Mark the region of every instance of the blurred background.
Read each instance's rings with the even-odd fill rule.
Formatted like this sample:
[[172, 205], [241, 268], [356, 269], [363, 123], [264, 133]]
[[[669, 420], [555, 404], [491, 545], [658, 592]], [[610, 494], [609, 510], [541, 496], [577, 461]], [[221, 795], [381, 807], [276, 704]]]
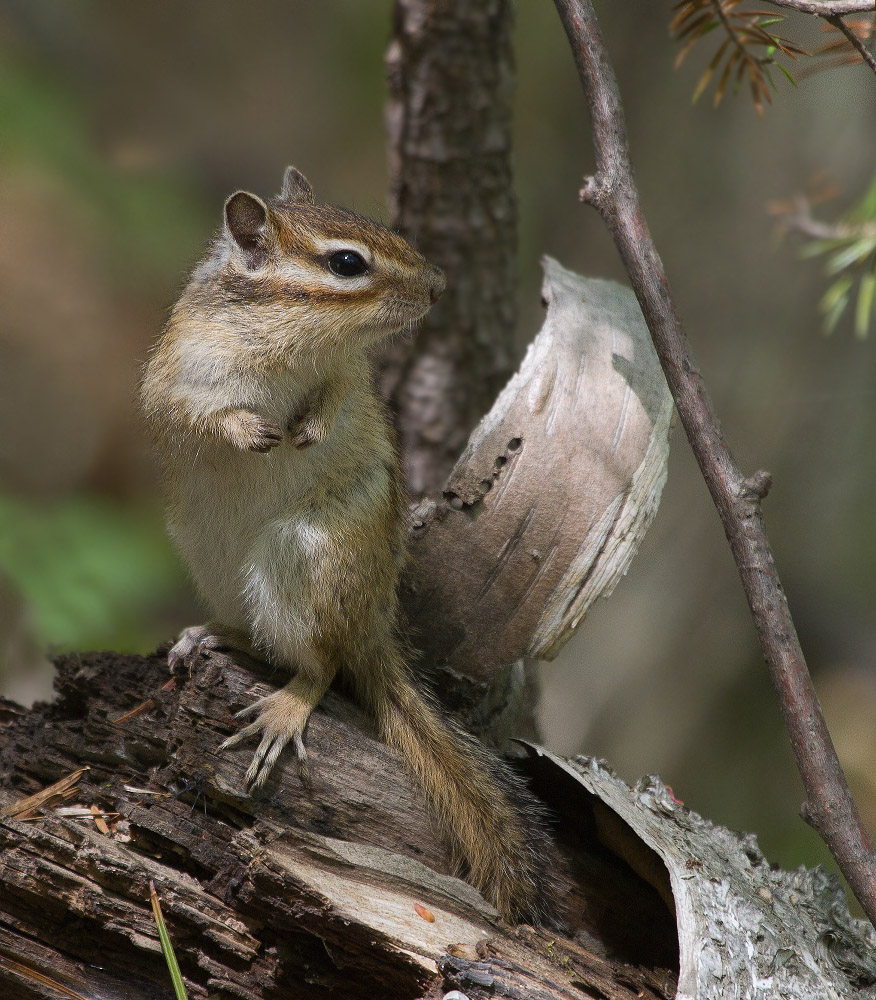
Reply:
[[[275, 0], [114, 3], [109, 0], [4, 0], [0, 19], [0, 690], [25, 703], [50, 691], [51, 651], [99, 648], [145, 652], [200, 618], [189, 585], [164, 536], [156, 476], [133, 404], [139, 370], [182, 283], [217, 224], [224, 196], [240, 187], [271, 195], [290, 161], [311, 177], [319, 196], [387, 221], [382, 58], [390, 31], [391, 0]], [[601, 3], [603, 28], [620, 77], [644, 207], [711, 395], [742, 469], [768, 468], [776, 483], [764, 507], [780, 570], [834, 738], [869, 828], [876, 831], [876, 459], [876, 341], [854, 337], [850, 316], [826, 339], [816, 305], [826, 286], [818, 262], [798, 260], [794, 239], [779, 241], [766, 205], [801, 191], [813, 175], [826, 169], [842, 190], [839, 207], [862, 197], [876, 162], [876, 80], [859, 66], [812, 76], [795, 89], [782, 78], [773, 105], [760, 120], [745, 97], [691, 105], [691, 92], [712, 50], [707, 42], [675, 73], [669, 2]], [[543, 666], [545, 742], [562, 752], [604, 755], [627, 780], [658, 771], [688, 805], [731, 827], [755, 831], [768, 857], [786, 867], [830, 861], [825, 849], [797, 815], [803, 795], [722, 528], [679, 428], [662, 508], [627, 578], [609, 601], [601, 602], [557, 661]], [[580, 177], [592, 167], [586, 112], [564, 36], [551, 4], [520, 0], [517, 9], [516, 179], [520, 210], [520, 351], [541, 323], [539, 256], [546, 251], [577, 271], [624, 280], [622, 268], [596, 214], [576, 203]]]

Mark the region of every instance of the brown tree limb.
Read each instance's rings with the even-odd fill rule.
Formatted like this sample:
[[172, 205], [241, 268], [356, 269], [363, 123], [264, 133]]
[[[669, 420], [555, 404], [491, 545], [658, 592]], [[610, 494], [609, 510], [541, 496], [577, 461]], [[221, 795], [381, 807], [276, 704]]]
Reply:
[[590, 111], [597, 172], [586, 180], [580, 197], [599, 211], [616, 244], [646, 320], [685, 431], [719, 513], [738, 568], [765, 659], [768, 664], [807, 796], [803, 814], [828, 846], [872, 923], [876, 924], [876, 855], [847, 785], [817, 699], [774, 562], [759, 503], [768, 489], [768, 477], [760, 472], [747, 480], [734, 461], [692, 356], [670, 292], [664, 269], [651, 238], [640, 204], [628, 148], [625, 120], [615, 77], [590, 0], [554, 0], [571, 44]]
[[825, 15], [825, 19], [845, 36], [852, 47], [857, 50], [864, 62], [876, 73], [876, 58], [865, 45], [861, 38], [843, 21], [842, 17], [838, 15], [830, 16]]

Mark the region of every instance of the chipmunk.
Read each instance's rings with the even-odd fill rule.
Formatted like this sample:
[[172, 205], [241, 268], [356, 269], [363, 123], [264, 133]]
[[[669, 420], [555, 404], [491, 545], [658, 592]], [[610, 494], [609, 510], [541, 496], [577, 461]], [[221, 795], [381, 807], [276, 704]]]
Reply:
[[212, 617], [208, 624], [185, 629], [167, 656], [172, 667], [203, 649], [245, 650], [293, 675], [284, 687], [238, 713], [256, 718], [220, 746], [223, 751], [257, 735], [261, 739], [246, 777], [250, 790], [264, 783], [284, 747], [291, 743], [300, 761], [307, 759], [303, 739], [306, 722], [339, 671], [418, 781], [471, 881], [506, 918], [538, 920], [550, 913], [550, 850], [534, 809], [498, 760], [444, 716], [410, 678], [406, 643], [400, 638], [397, 580], [405, 560], [406, 500], [391, 423], [372, 381], [368, 348], [419, 321], [445, 289], [445, 277], [397, 234], [350, 211], [316, 203], [308, 180], [289, 166], [279, 196], [267, 202], [242, 190], [227, 198], [221, 230], [205, 260], [196, 267], [146, 367], [141, 390], [142, 406], [152, 426], [165, 473], [168, 528]]

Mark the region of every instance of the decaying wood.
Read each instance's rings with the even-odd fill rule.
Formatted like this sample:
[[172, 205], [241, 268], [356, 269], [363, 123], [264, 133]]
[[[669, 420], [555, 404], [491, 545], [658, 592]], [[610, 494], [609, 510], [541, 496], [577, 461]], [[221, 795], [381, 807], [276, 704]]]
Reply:
[[[294, 758], [283, 756], [261, 799], [251, 799], [241, 790], [247, 750], [219, 756], [214, 748], [236, 725], [231, 713], [266, 688], [264, 676], [213, 652], [168, 687], [164, 656], [71, 655], [59, 661], [59, 700], [28, 713], [4, 712], [0, 740], [4, 808], [79, 769], [76, 814], [47, 807], [36, 819], [0, 818], [0, 999], [95, 997], [151, 1000], [171, 994], [149, 902], [149, 882], [155, 882], [190, 998], [253, 1000], [272, 997], [439, 998], [454, 988], [472, 1000], [662, 1000], [673, 998], [861, 998], [876, 996], [875, 936], [866, 924], [850, 919], [837, 880], [819, 871], [783, 873], [766, 864], [753, 839], [732, 834], [689, 813], [656, 778], [643, 779], [632, 791], [592, 758], [566, 762], [534, 748], [520, 766], [554, 815], [556, 838], [577, 880], [569, 935], [505, 926], [472, 888], [450, 874], [446, 853], [395, 755], [369, 736], [362, 716], [337, 693], [314, 715], [309, 732], [310, 781], [303, 780]], [[110, 822], [95, 823], [92, 806]], [[131, 712], [148, 699], [149, 712]]]
[[[76, 786], [81, 817], [95, 804], [102, 815], [117, 815], [103, 834], [92, 818], [70, 819], [49, 808], [36, 820], [0, 817], [0, 997], [100, 996], [136, 999], [169, 995], [169, 983], [149, 905], [149, 882], [154, 881], [191, 997], [434, 997], [457, 985], [473, 997], [672, 997], [673, 974], [638, 959], [633, 938], [611, 947], [598, 941], [599, 914], [612, 892], [659, 914], [668, 933], [668, 963], [673, 962], [671, 916], [646, 883], [617, 879], [601, 848], [578, 859], [590, 868], [589, 934], [564, 942], [556, 934], [506, 928], [474, 889], [450, 874], [447, 854], [394, 754], [370, 737], [361, 714], [336, 694], [314, 715], [308, 731], [310, 781], [303, 781], [294, 758], [284, 757], [258, 801], [242, 792], [248, 750], [218, 756], [214, 748], [236, 725], [231, 713], [266, 688], [263, 679], [218, 653], [205, 656], [169, 689], [166, 659], [98, 654], [61, 659], [57, 703], [11, 717], [0, 733], [1, 807], [87, 765]], [[652, 960], [651, 929], [641, 928], [642, 955]], [[130, 711], [149, 698], [154, 706], [146, 713]], [[581, 992], [571, 980], [592, 984]]]
[[423, 502], [415, 512], [411, 531], [413, 564], [404, 586], [405, 607], [430, 665], [441, 677], [442, 689], [488, 687], [509, 665], [526, 657], [552, 658], [599, 595], [607, 596], [622, 577], [657, 509], [666, 474], [672, 402], [639, 307], [630, 290], [614, 282], [579, 277], [547, 257], [542, 295], [548, 310], [544, 324], [515, 375], [475, 431], [446, 484], [443, 499]]

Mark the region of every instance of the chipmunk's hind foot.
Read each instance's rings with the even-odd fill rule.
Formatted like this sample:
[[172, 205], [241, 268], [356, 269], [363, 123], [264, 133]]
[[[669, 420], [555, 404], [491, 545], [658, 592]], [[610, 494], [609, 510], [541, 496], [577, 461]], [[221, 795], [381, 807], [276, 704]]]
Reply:
[[261, 740], [245, 776], [245, 783], [248, 791], [254, 791], [264, 785], [284, 748], [291, 742], [299, 763], [299, 769], [303, 780], [308, 783], [307, 755], [303, 739], [304, 729], [313, 710], [322, 698], [327, 688], [303, 674], [299, 674], [282, 689], [260, 699], [236, 714], [235, 718], [243, 718], [257, 713], [257, 719], [223, 742], [218, 748], [221, 753], [256, 735], [261, 735]]

